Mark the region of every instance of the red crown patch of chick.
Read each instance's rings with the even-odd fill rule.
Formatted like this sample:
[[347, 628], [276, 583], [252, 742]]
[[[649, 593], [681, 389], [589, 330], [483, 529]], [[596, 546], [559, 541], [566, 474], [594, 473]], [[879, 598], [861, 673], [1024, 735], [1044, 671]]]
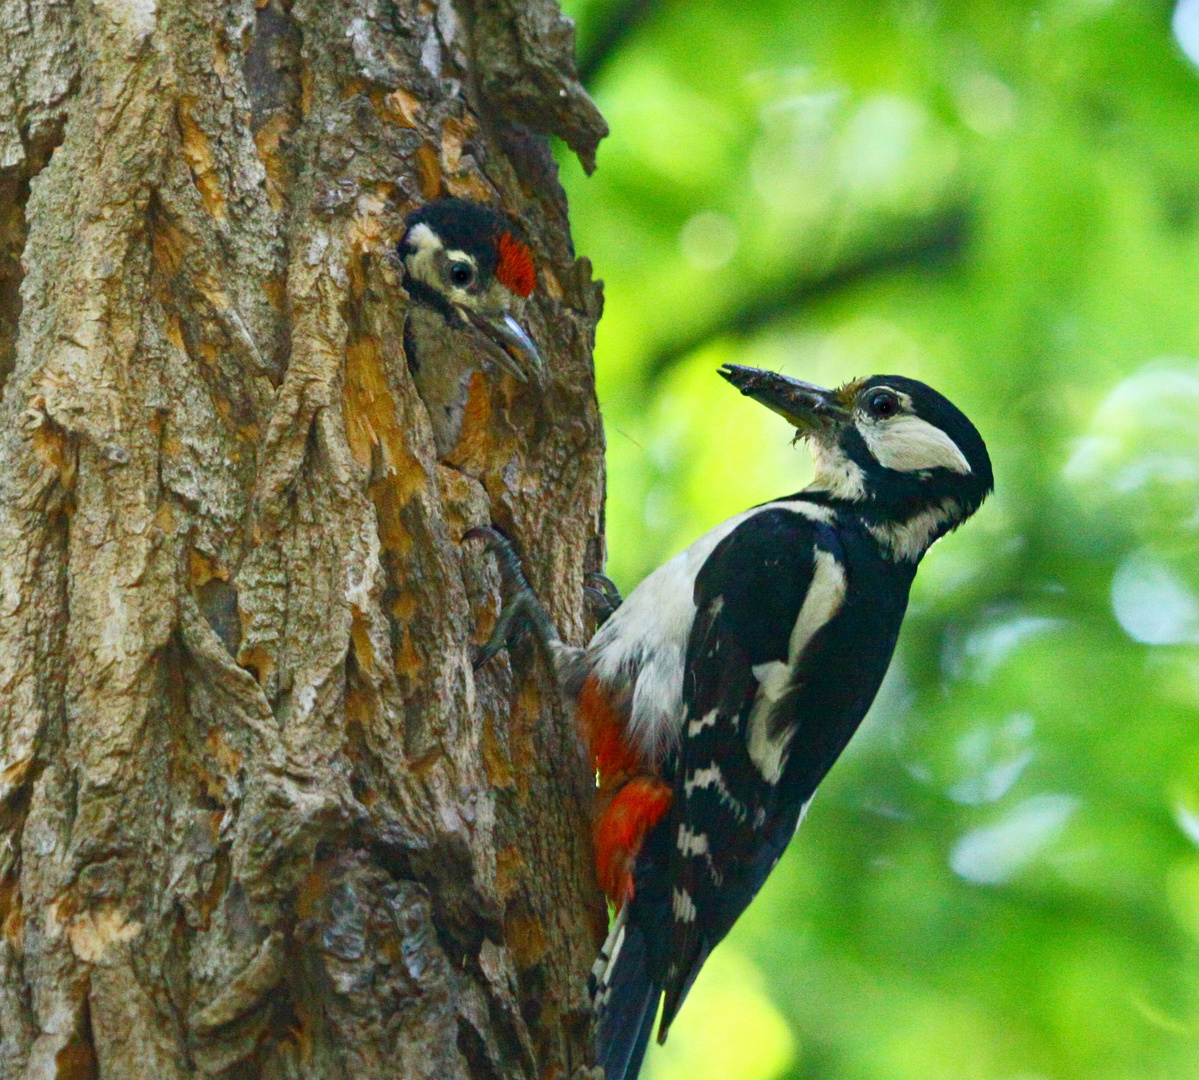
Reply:
[[496, 273], [498, 280], [514, 293], [522, 297], [528, 297], [533, 291], [536, 285], [536, 273], [531, 252], [527, 246], [519, 241], [509, 232], [505, 232], [500, 235], [498, 242], [498, 263]]

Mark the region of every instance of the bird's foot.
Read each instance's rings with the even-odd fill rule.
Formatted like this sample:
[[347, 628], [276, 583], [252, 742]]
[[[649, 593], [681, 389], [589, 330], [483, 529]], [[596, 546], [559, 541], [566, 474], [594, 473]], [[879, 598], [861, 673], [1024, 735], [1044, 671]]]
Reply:
[[604, 574], [597, 572], [586, 574], [584, 590], [586, 598], [597, 621], [597, 627], [607, 621], [622, 604], [623, 599], [616, 585]]
[[551, 656], [559, 639], [548, 614], [525, 577], [520, 559], [511, 542], [496, 529], [489, 527], [475, 527], [465, 532], [463, 540], [483, 539], [486, 549], [495, 555], [500, 572], [503, 601], [501, 611], [489, 639], [478, 651], [473, 660], [473, 667], [478, 670], [520, 637], [526, 630], [531, 630]]

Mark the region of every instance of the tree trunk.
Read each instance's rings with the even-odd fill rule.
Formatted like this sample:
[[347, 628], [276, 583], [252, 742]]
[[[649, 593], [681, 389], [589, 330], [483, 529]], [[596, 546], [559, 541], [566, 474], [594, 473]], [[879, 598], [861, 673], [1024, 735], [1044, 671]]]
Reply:
[[[474, 675], [469, 658], [497, 616], [498, 574], [465, 529], [495, 521], [521, 545], [533, 584], [569, 640], [584, 638], [582, 574], [602, 564], [603, 443], [590, 358], [601, 292], [571, 248], [564, 199], [543, 134], [558, 133], [590, 163], [604, 123], [574, 77], [572, 29], [549, 0], [3, 0], [0, 11], [0, 828], [0, 1078], [570, 1078], [589, 1062], [584, 980], [606, 917], [589, 865], [590, 775], [545, 664], [530, 646]], [[442, 192], [499, 206], [525, 226], [541, 270], [525, 319], [551, 370], [540, 387], [498, 373], [474, 376], [465, 431], [449, 465], [440, 463], [402, 351], [405, 293], [390, 254], [411, 207]]]

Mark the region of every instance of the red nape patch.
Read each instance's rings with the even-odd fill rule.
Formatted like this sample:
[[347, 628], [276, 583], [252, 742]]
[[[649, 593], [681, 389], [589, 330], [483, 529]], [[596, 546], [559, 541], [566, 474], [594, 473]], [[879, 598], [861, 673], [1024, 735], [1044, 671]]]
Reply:
[[618, 909], [633, 897], [634, 887], [632, 871], [645, 837], [668, 810], [672, 802], [672, 790], [661, 780], [643, 775], [630, 780], [616, 795], [597, 821], [595, 828], [595, 844], [597, 879], [604, 892]]
[[531, 253], [528, 247], [519, 241], [509, 232], [505, 232], [499, 236], [498, 247], [498, 263], [496, 273], [498, 280], [514, 293], [522, 297], [528, 297], [533, 291], [536, 285], [536, 272]]
[[610, 698], [593, 675], [585, 680], [576, 700], [577, 715], [583, 735], [588, 744], [593, 763], [602, 781], [615, 777], [623, 778], [641, 771], [645, 767], [640, 754], [625, 741], [626, 718], [614, 708]]

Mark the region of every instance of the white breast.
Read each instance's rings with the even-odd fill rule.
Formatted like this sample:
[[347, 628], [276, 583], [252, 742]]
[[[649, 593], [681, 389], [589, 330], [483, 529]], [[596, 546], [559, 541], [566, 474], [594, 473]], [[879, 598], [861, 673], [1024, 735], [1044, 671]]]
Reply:
[[693, 597], [696, 576], [716, 546], [740, 524], [756, 514], [772, 508], [786, 508], [826, 522], [833, 516], [827, 508], [802, 501], [779, 501], [750, 509], [721, 523], [645, 578], [594, 636], [587, 649], [587, 661], [601, 683], [618, 692], [633, 683], [629, 734], [649, 760], [656, 761], [677, 739], [684, 718], [683, 683], [686, 649], [696, 610]]

